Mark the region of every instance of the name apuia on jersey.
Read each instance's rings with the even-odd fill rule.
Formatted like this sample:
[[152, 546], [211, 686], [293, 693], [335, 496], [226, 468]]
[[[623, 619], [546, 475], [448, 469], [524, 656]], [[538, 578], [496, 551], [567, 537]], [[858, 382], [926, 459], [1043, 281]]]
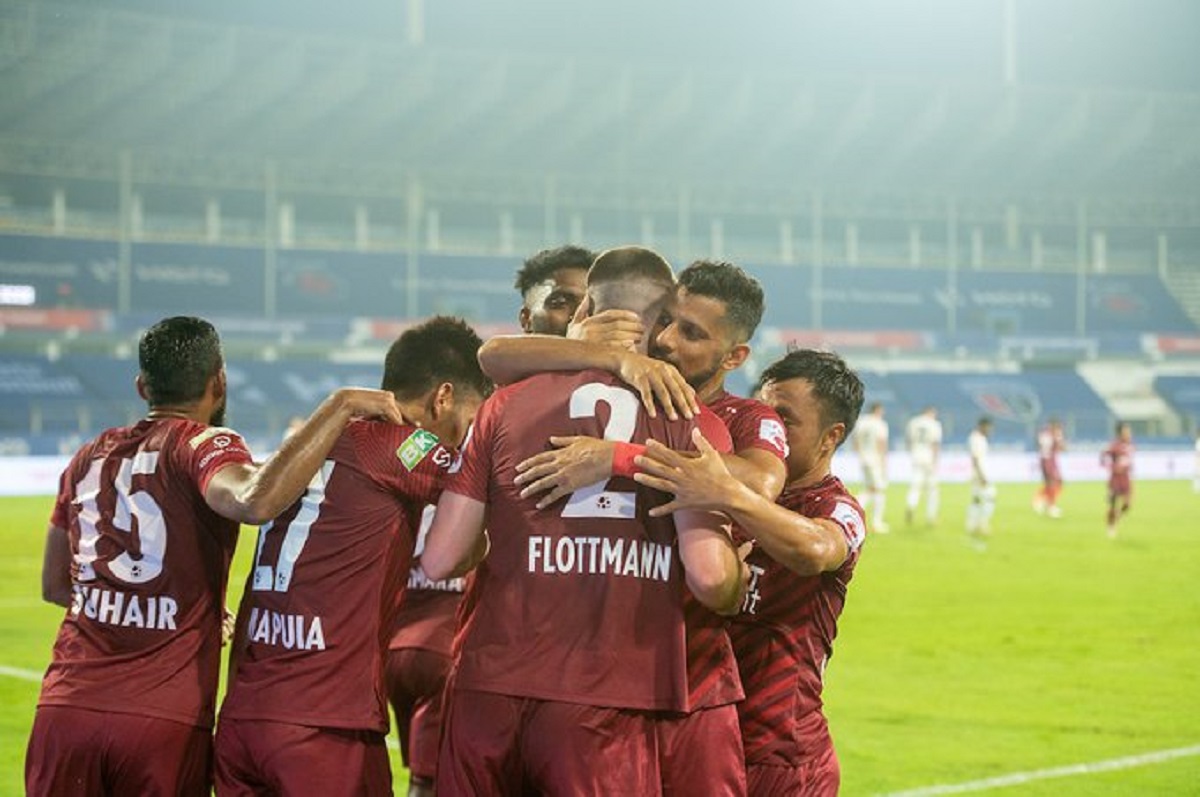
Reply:
[[528, 569], [530, 573], [559, 574], [609, 574], [668, 582], [670, 577], [673, 555], [672, 547], [647, 540], [632, 540], [603, 537], [562, 537], [555, 539], [548, 536], [534, 536], [529, 539], [528, 552]]
[[148, 596], [80, 584], [75, 584], [71, 612], [77, 616], [81, 614], [90, 619], [120, 627], [159, 630], [176, 630], [176, 617], [178, 610], [178, 603], [173, 597], [165, 595], [152, 595]]
[[289, 650], [325, 650], [326, 646], [321, 618], [295, 614], [285, 614], [257, 607], [252, 607], [248, 628], [251, 643], [259, 643], [282, 647]]

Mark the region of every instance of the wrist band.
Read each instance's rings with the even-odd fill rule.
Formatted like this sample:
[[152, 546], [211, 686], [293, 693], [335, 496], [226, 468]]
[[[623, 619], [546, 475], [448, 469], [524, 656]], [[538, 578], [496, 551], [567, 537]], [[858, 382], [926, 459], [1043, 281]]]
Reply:
[[613, 454], [612, 472], [614, 476], [631, 477], [640, 471], [634, 463], [634, 459], [644, 453], [646, 449], [644, 445], [621, 442], [616, 442]]

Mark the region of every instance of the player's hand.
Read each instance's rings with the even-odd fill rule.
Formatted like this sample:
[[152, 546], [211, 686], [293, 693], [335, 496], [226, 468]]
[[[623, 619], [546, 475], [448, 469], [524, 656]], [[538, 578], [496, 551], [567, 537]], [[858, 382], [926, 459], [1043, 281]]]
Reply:
[[666, 515], [681, 509], [713, 510], [720, 511], [725, 507], [723, 498], [730, 484], [736, 483], [718, 452], [709, 444], [699, 429], [694, 429], [692, 435], [700, 456], [692, 455], [688, 452], [676, 452], [656, 441], [648, 440], [645, 454], [633, 460], [640, 470], [633, 478], [639, 483], [676, 496], [669, 503], [650, 509], [650, 515], [656, 517]]
[[515, 484], [524, 487], [520, 494], [523, 499], [546, 492], [537, 502], [536, 507], [541, 510], [580, 488], [610, 478], [612, 474], [613, 453], [615, 446], [613, 442], [585, 436], [552, 436], [549, 442], [557, 448], [536, 455], [518, 463]]
[[566, 337], [599, 344], [615, 346], [633, 351], [643, 337], [645, 331], [639, 315], [630, 311], [611, 309], [597, 314], [580, 318], [578, 311], [568, 328]]
[[224, 607], [223, 612], [221, 632], [221, 642], [222, 646], [227, 645], [232, 639], [235, 632], [236, 624], [236, 616], [228, 607]]
[[342, 410], [352, 417], [368, 418], [386, 421], [399, 425], [407, 423], [392, 392], [365, 388], [341, 388], [333, 393], [333, 398]]
[[695, 391], [672, 364], [634, 352], [621, 353], [617, 377], [638, 392], [650, 418], [657, 417], [657, 405], [661, 404], [669, 419], [676, 420], [681, 416], [692, 419], [700, 410]]

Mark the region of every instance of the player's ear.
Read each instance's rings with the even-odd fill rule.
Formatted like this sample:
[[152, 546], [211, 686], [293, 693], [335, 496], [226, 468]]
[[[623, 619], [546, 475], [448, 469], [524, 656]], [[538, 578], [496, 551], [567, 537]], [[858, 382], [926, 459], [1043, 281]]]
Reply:
[[725, 356], [722, 361], [722, 367], [724, 370], [731, 371], [738, 369], [744, 364], [750, 353], [750, 348], [748, 344], [742, 343], [734, 346]]
[[839, 422], [830, 426], [826, 431], [823, 437], [822, 446], [823, 452], [827, 449], [831, 454], [844, 439], [846, 435], [846, 427], [844, 423]]
[[212, 386], [212, 394], [214, 399], [219, 401], [225, 398], [227, 391], [227, 379], [225, 370], [222, 366], [212, 378], [211, 382]]
[[432, 418], [436, 420], [445, 414], [453, 410], [456, 398], [454, 386], [451, 382], [442, 382], [432, 394], [429, 410]]
[[142, 375], [139, 373], [135, 379], [135, 385], [137, 393], [140, 397], [148, 403], [151, 401]]
[[529, 333], [531, 330], [531, 313], [528, 307], [523, 305], [520, 310], [518, 315], [519, 325], [524, 333]]

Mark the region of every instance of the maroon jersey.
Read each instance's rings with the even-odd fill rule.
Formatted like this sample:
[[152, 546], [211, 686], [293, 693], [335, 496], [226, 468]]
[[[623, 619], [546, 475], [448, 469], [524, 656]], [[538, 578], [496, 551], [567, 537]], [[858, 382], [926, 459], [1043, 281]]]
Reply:
[[796, 766], [830, 745], [822, 704], [823, 673], [836, 635], [836, 625], [866, 532], [862, 509], [837, 477], [829, 476], [812, 487], [785, 490], [778, 501], [782, 506], [806, 517], [835, 521], [845, 535], [849, 551], [846, 562], [835, 571], [808, 577], [797, 575], [756, 547], [747, 559], [752, 577], [742, 612], [732, 620], [730, 632], [747, 696], [739, 708], [747, 764]]
[[1133, 442], [1127, 442], [1118, 438], [1113, 440], [1101, 454], [1101, 461], [1110, 471], [1108, 485], [1111, 492], [1128, 492], [1131, 486], [1131, 479], [1134, 451]]
[[[723, 655], [729, 644], [727, 632], [728, 621], [707, 609], [689, 593], [685, 592], [685, 616], [688, 632], [687, 640], [691, 708], [696, 709], [713, 707], [739, 701], [744, 697], [735, 659]], [[723, 391], [706, 405], [728, 429], [734, 453], [756, 448], [764, 450], [784, 460], [787, 455], [786, 433], [782, 421], [774, 410], [762, 402], [738, 396]]]
[[781, 418], [772, 408], [760, 401], [738, 396], [723, 391], [706, 405], [728, 427], [735, 453], [754, 448], [765, 450], [785, 461], [788, 454], [785, 429]]
[[[393, 622], [393, 631], [388, 647], [392, 650], [413, 648], [427, 650], [450, 657], [456, 628], [456, 614], [464, 592], [466, 579], [461, 577], [434, 581], [428, 578], [415, 560], [409, 574], [407, 586]], [[435, 507], [429, 506], [424, 510], [414, 555], [419, 558], [424, 548], [424, 543], [434, 515]]]
[[457, 644], [456, 688], [610, 708], [688, 710], [687, 648], [683, 614], [684, 577], [671, 518], [649, 518], [648, 510], [668, 497], [620, 477], [582, 489], [546, 510], [536, 510], [535, 499], [522, 499], [514, 482], [516, 464], [547, 448], [550, 435], [586, 435], [627, 442], [654, 438], [677, 450], [692, 449], [691, 431], [698, 423], [713, 444], [729, 450], [728, 433], [710, 412], [697, 421], [649, 419], [636, 395], [607, 372], [544, 373], [499, 390], [483, 404], [463, 456], [463, 467], [446, 488], [487, 504], [491, 551], [479, 568], [460, 615], [465, 618]]
[[347, 427], [303, 497], [260, 531], [256, 555], [238, 616], [238, 633], [229, 691], [222, 707], [222, 716], [324, 727], [386, 731], [388, 726], [383, 660], [399, 595], [406, 583], [423, 506], [439, 497], [443, 477], [455, 457], [426, 429], [359, 420]]
[[212, 476], [224, 466], [252, 461], [243, 439], [233, 431], [182, 419], [143, 420], [134, 426], [107, 430], [78, 451], [63, 473], [51, 524], [67, 530], [73, 559], [74, 602], [62, 623], [38, 705], [65, 706], [147, 716], [211, 728], [218, 676], [224, 592], [239, 525], [214, 513], [202, 497]]

